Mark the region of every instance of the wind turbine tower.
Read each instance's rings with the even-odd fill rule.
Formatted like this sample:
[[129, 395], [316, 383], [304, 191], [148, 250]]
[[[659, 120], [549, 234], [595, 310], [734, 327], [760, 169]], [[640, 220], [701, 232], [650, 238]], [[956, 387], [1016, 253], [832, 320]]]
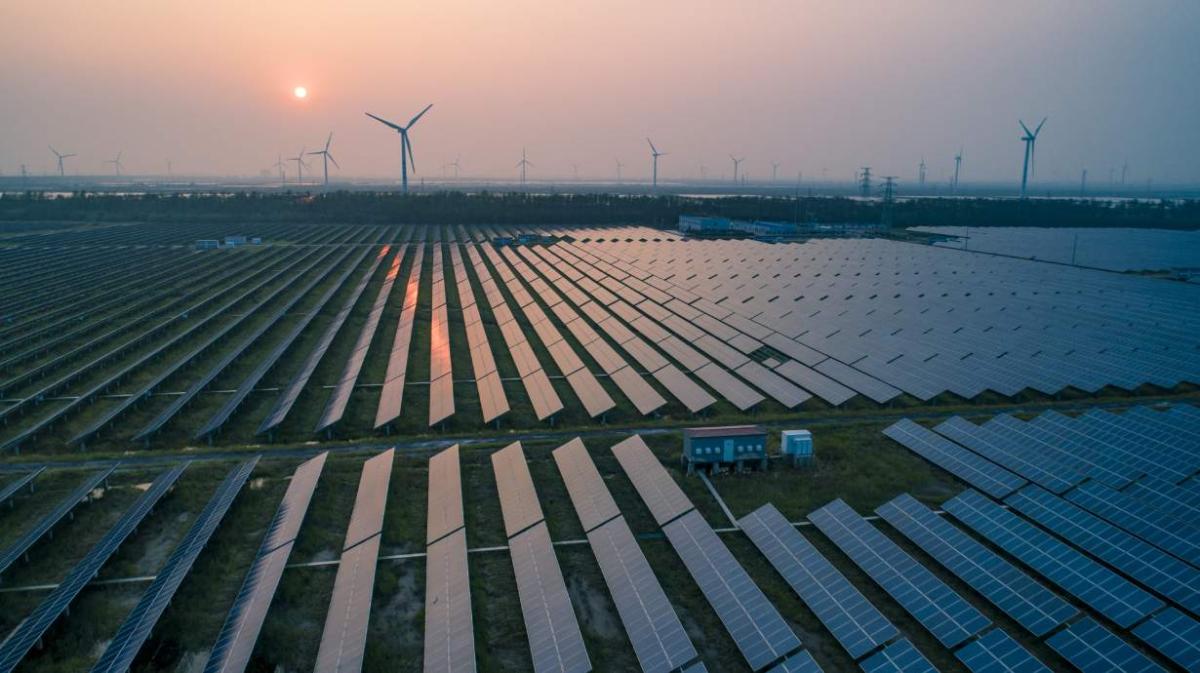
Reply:
[[920, 186], [924, 186], [926, 179], [926, 171], [927, 167], [925, 162], [923, 156], [922, 157], [918, 167], [919, 168], [918, 175], [918, 183]]
[[1021, 140], [1025, 143], [1024, 159], [1020, 194], [1021, 198], [1026, 198], [1027, 180], [1031, 170], [1031, 165], [1035, 160], [1035, 146], [1038, 135], [1047, 119], [1043, 119], [1032, 132], [1024, 123], [1022, 119], [1018, 121], [1025, 133]]
[[277, 162], [271, 166], [277, 168], [279, 176], [280, 183], [282, 186], [285, 182], [285, 164], [282, 159], [282, 155], [277, 155]]
[[617, 182], [619, 185], [622, 181], [622, 169], [624, 165], [619, 159], [615, 159], [616, 169]]
[[57, 166], [60, 176], [61, 177], [65, 177], [64, 161], [65, 159], [77, 156], [75, 153], [71, 153], [63, 154], [58, 152], [53, 146], [49, 146], [49, 148], [55, 155], [57, 159]]
[[289, 161], [295, 161], [297, 164], [297, 169], [298, 175], [297, 180], [297, 184], [303, 184], [303, 169], [307, 167], [307, 164], [302, 160], [305, 155], [305, 148], [302, 148], [297, 157], [289, 158]]
[[522, 158], [516, 165], [516, 167], [520, 168], [520, 182], [523, 187], [526, 183], [526, 168], [533, 165], [532, 163], [527, 161], [525, 148], [522, 148]]
[[1086, 187], [1088, 171], [1085, 167], [1084, 169], [1083, 167], [1081, 175], [1080, 190], [1080, 195], [1083, 196], [1086, 192]]
[[952, 186], [954, 192], [957, 192], [959, 184], [959, 177], [961, 165], [963, 157], [963, 151], [961, 146], [959, 152], [954, 156], [955, 166], [954, 176]]
[[777, 175], [778, 169], [780, 165], [778, 162], [772, 162], [772, 181], [773, 183], [777, 181]]
[[1128, 168], [1128, 163], [1124, 162], [1121, 169], [1121, 176], [1120, 183], [1123, 188], [1126, 183], [1126, 179]]
[[120, 150], [114, 159], [105, 161], [105, 163], [113, 165], [115, 174], [116, 177], [120, 177], [121, 173], [122, 166], [121, 159], [122, 153]]
[[408, 193], [408, 169], [410, 165], [415, 174], [415, 163], [409, 137], [409, 130], [433, 105], [429, 104], [419, 113], [411, 119], [407, 125], [401, 126], [369, 113], [364, 114], [396, 131], [401, 136], [401, 169], [402, 189], [403, 193]]
[[647, 136], [647, 140], [652, 152], [652, 187], [656, 189], [657, 187], [657, 169], [659, 157], [667, 155], [665, 153], [659, 152], [651, 141]]
[[309, 153], [309, 155], [320, 155], [323, 161], [324, 179], [324, 186], [328, 187], [329, 182], [328, 177], [328, 165], [331, 160], [336, 167], [340, 169], [340, 167], [329, 151], [332, 138], [332, 131], [328, 137], [323, 149]]
[[729, 156], [733, 163], [733, 181], [736, 185], [739, 180], [739, 171], [740, 165], [745, 159], [745, 157], [740, 158], [736, 158], [731, 154]]

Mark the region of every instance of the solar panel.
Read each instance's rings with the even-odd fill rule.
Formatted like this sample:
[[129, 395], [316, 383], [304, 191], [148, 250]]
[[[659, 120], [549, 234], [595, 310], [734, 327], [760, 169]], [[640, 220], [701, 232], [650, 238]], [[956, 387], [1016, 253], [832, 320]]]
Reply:
[[318, 673], [356, 673], [361, 670], [366, 643], [368, 622], [383, 521], [395, 449], [389, 449], [365, 461], [340, 560], [314, 669]]
[[766, 398], [717, 364], [710, 362], [692, 372], [695, 375], [720, 394], [728, 401], [741, 411], [745, 411], [762, 402]]
[[1163, 669], [1091, 618], [1085, 617], [1047, 639], [1047, 644], [1081, 671], [1121, 671], [1125, 673], [1163, 673]]
[[735, 368], [736, 373], [743, 377], [761, 390], [765, 392], [785, 407], [791, 409], [808, 400], [812, 397], [809, 393], [794, 385], [771, 370], [754, 361], [749, 361]]
[[666, 673], [693, 659], [697, 653], [637, 542], [624, 519], [618, 517], [589, 532], [587, 536], [641, 667], [644, 673]]
[[591, 665], [560, 569], [552, 548], [548, 530], [544, 521], [509, 539], [509, 544], [526, 631], [529, 641], [534, 671], [541, 673], [560, 671], [566, 673], [591, 671]]
[[425, 246], [416, 246], [413, 260], [405, 286], [404, 302], [394, 335], [374, 424], [375, 429], [381, 428], [400, 416], [402, 408], [404, 384], [406, 379], [409, 354], [418, 301]]
[[965, 491], [942, 505], [946, 511], [1066, 592], [1072, 595], [1121, 626], [1129, 626], [1162, 607], [1161, 602], [1115, 573], [975, 491]]
[[996, 628], [957, 650], [954, 654], [966, 667], [975, 673], [1049, 673], [1049, 669], [1001, 629]]
[[424, 651], [424, 673], [473, 673], [476, 669], [474, 635], [470, 594], [465, 530], [461, 528], [427, 546]]
[[1178, 521], [1173, 517], [1164, 516], [1157, 510], [1126, 493], [1112, 489], [1098, 482], [1091, 481], [1083, 484], [1066, 495], [1067, 499], [1180, 559], [1200, 559], [1200, 528], [1187, 521]]
[[255, 457], [238, 465], [227, 475], [151, 583], [119, 628], [92, 669], [92, 673], [115, 673], [128, 671], [137, 655], [175, 594], [248, 478], [259, 459]]
[[[313, 432], [319, 432], [341, 420], [350, 401], [350, 395], [354, 390], [354, 384], [358, 382], [360, 373], [379, 325], [379, 319], [383, 317], [383, 312], [386, 307], [400, 267], [401, 251], [397, 251], [392, 261], [391, 272], [385, 276], [370, 312], [359, 333], [358, 341], [354, 341], [354, 348], [350, 353], [334, 388]], [[443, 252], [437, 245], [433, 249], [434, 257]]]
[[1105, 562], [1145, 586], [1166, 597], [1195, 614], [1200, 613], [1200, 570], [1111, 525], [1062, 498], [1031, 486], [1021, 490], [1009, 497], [1006, 502], [1020, 512], [1071, 543]]
[[941, 517], [909, 495], [904, 494], [877, 508], [875, 512], [923, 550], [1033, 634], [1042, 636], [1078, 614], [1078, 610], [1004, 559]]
[[907, 638], [901, 638], [860, 663], [860, 668], [866, 673], [937, 673], [937, 669], [919, 652]]
[[737, 524], [833, 635], [852, 658], [857, 659], [899, 635], [896, 627], [884, 616], [809, 542], [793, 527], [773, 505], [767, 504], [744, 517]]
[[775, 368], [775, 371], [834, 406], [840, 405], [856, 396], [856, 392], [796, 360], [790, 360]]
[[645, 415], [652, 413], [666, 404], [666, 400], [651, 386], [650, 386], [634, 368], [629, 366], [625, 366], [615, 371], [610, 373], [610, 378], [633, 404], [640, 414]]
[[657, 524], [661, 526], [693, 508], [692, 503], [639, 436], [634, 435], [611, 447], [612, 451], [641, 498], [653, 515]]
[[1034, 453], [1023, 450], [1027, 442], [999, 438], [988, 430], [956, 416], [936, 426], [933, 430], [949, 439], [959, 443], [1024, 477], [1057, 493], [1061, 493], [1083, 480], [1083, 475], [1053, 460], [1044, 452]]
[[427, 529], [427, 544], [430, 544], [465, 525], [461, 492], [461, 480], [459, 464], [459, 448], [456, 444], [431, 457], [429, 464], [429, 475]]
[[1133, 634], [1172, 661], [1188, 671], [1200, 670], [1200, 623], [1173, 607], [1169, 607], [1132, 629]]
[[807, 651], [800, 651], [778, 664], [769, 669], [767, 673], [821, 673], [822, 669]]
[[1004, 497], [1027, 483], [1024, 479], [969, 450], [933, 432], [906, 418], [895, 423], [884, 430], [883, 434], [903, 445], [927, 460], [950, 472], [972, 486], [994, 497]]
[[715, 403], [716, 399], [703, 388], [694, 382], [675, 366], [670, 363], [652, 373], [654, 378], [684, 405], [687, 410], [694, 414]]
[[53, 509], [0, 554], [0, 574], [6, 571], [19, 559], [26, 555], [30, 549], [55, 525], [65, 517], [79, 504], [90, 496], [91, 492], [115, 470], [117, 465], [115, 464], [105, 469], [91, 474]]
[[751, 668], [757, 670], [800, 647], [801, 643], [782, 617], [699, 513], [692, 511], [664, 526], [663, 531]]
[[960, 596], [839, 499], [809, 514], [808, 518], [879, 585], [946, 647], [955, 647], [990, 625], [990, 621]]
[[620, 511], [604, 483], [585, 446], [579, 438], [575, 438], [553, 451], [553, 455], [564, 480], [568, 493], [584, 531], [588, 532], [608, 521], [620, 515]]
[[0, 490], [0, 504], [7, 502], [19, 491], [23, 488], [28, 485], [32, 493], [33, 488], [32, 483], [47, 467], [41, 466], [32, 470], [17, 478]]
[[43, 637], [48, 629], [68, 610], [69, 606], [149, 513], [155, 504], [167, 493], [190, 463], [184, 462], [161, 473], [149, 487], [126, 511], [122, 516], [70, 571], [54, 590], [0, 643], [0, 673], [11, 673], [20, 663], [25, 656]]
[[507, 537], [511, 537], [530, 527], [544, 519], [522, 447], [520, 442], [515, 442], [490, 455], [496, 480]]
[[303, 521], [328, 454], [323, 452], [299, 466], [294, 473], [273, 519], [221, 629], [205, 666], [204, 673], [240, 673], [245, 670]]

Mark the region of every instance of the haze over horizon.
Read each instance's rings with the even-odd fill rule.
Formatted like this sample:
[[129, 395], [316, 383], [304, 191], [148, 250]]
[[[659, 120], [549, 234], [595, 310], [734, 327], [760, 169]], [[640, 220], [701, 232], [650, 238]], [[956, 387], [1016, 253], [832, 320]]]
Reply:
[[[462, 175], [514, 179], [523, 146], [528, 150], [530, 180], [569, 177], [612, 179], [620, 158], [625, 179], [646, 179], [651, 171], [646, 135], [667, 155], [660, 162], [661, 180], [696, 179], [703, 162], [711, 179], [732, 176], [729, 154], [748, 157], [742, 168], [752, 179], [767, 179], [778, 161], [780, 178], [847, 180], [860, 165], [914, 184], [918, 162], [925, 157], [929, 182], [946, 182], [959, 146], [965, 150], [963, 181], [1017, 181], [1023, 152], [1018, 117], [1031, 125], [1050, 117], [1038, 142], [1036, 180], [1071, 182], [1085, 166], [1094, 184], [1103, 184], [1128, 161], [1130, 183], [1200, 183], [1200, 51], [1194, 45], [1200, 2], [905, 2], [869, 7], [832, 2], [612, 2], [595, 4], [454, 2], [427, 3], [363, 2], [337, 8], [314, 2], [213, 2], [203, 6], [148, 1], [79, 3], [66, 20], [59, 4], [18, 0], [0, 8], [0, 51], [6, 63], [0, 107], [0, 171], [46, 173], [55, 167], [48, 145], [75, 154], [67, 173], [105, 175], [119, 150], [127, 174], [162, 174], [170, 157], [178, 174], [256, 175], [283, 156], [318, 148], [333, 130], [333, 153], [343, 168], [331, 178], [399, 176], [399, 137], [362, 114], [370, 112], [402, 124], [431, 102], [435, 106], [411, 132], [418, 179], [440, 179], [443, 165], [461, 155]], [[308, 87], [307, 99], [293, 97], [295, 86]]]

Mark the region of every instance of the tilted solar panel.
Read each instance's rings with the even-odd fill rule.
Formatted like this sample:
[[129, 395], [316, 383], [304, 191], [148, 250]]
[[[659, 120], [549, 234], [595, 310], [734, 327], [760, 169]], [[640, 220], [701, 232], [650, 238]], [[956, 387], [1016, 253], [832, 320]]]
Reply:
[[553, 451], [553, 455], [564, 480], [568, 493], [585, 532], [589, 532], [621, 514], [589, 454], [586, 447], [578, 437], [561, 446]]
[[368, 623], [384, 514], [395, 449], [389, 449], [365, 461], [341, 556], [314, 669], [318, 673], [356, 673], [361, 670], [366, 644]]
[[942, 505], [944, 509], [972, 529], [1068, 593], [1074, 596], [1121, 626], [1129, 626], [1162, 607], [1163, 603], [1115, 573], [975, 491], [965, 491]]
[[552, 547], [546, 523], [541, 522], [508, 540], [533, 664], [535, 673], [561, 672], [566, 673], [583, 673], [591, 670], [591, 665], [561, 572]]
[[1027, 481], [1002, 467], [908, 419], [902, 419], [885, 429], [883, 433], [931, 462], [948, 471], [978, 489], [996, 497], [1003, 497], [1024, 485]]
[[205, 666], [204, 673], [242, 673], [248, 664], [263, 623], [306, 513], [328, 454], [324, 452], [302, 464], [295, 471], [273, 519], [221, 629]]
[[937, 673], [937, 669], [919, 652], [907, 638], [901, 638], [860, 663], [860, 668], [866, 673]]
[[699, 513], [692, 511], [664, 526], [663, 531], [730, 635], [751, 668], [757, 670], [800, 647], [800, 640]]
[[511, 537], [544, 519], [522, 447], [520, 442], [515, 442], [502, 449], [492, 453], [491, 458], [507, 536]]
[[839, 499], [809, 514], [808, 518], [878, 584], [945, 646], [954, 648], [992, 623], [969, 603]]
[[1047, 639], [1047, 644], [1081, 671], [1120, 671], [1124, 673], [1164, 673], [1163, 669], [1090, 617], [1086, 617]]
[[809, 542], [769, 503], [742, 518], [737, 524], [839, 642], [852, 658], [857, 659], [898, 635], [896, 627], [885, 617]]
[[641, 498], [654, 516], [656, 522], [661, 526], [693, 508], [692, 503], [639, 436], [634, 435], [613, 446], [612, 451]]
[[117, 673], [128, 671], [134, 660], [201, 552], [247, 480], [259, 459], [255, 457], [238, 465], [228, 474], [177, 546], [136, 605], [119, 628], [92, 669], [92, 673]]
[[955, 656], [969, 669], [975, 673], [1049, 673], [1049, 669], [1001, 629], [996, 628], [955, 651]]
[[46, 632], [70, 606], [77, 596], [132, 533], [159, 500], [166, 494], [190, 463], [181, 463], [159, 475], [150, 486], [126, 511], [123, 515], [70, 571], [54, 590], [0, 643], [0, 673], [10, 673], [15, 670], [27, 653], [42, 639]]
[[768, 673], [821, 673], [822, 669], [807, 651], [800, 651], [774, 666], [768, 669]]
[[459, 463], [459, 448], [456, 444], [433, 456], [429, 462], [429, 488], [427, 496], [427, 544], [430, 544], [465, 525], [461, 492], [461, 479]]
[[1164, 656], [1188, 671], [1200, 671], [1200, 624], [1196, 620], [1173, 607], [1169, 607], [1135, 627], [1131, 632], [1138, 638], [1152, 647]]
[[465, 530], [460, 528], [427, 547], [424, 649], [424, 673], [473, 673], [476, 669], [474, 635], [469, 584]]
[[997, 554], [941, 517], [909, 495], [904, 494], [877, 508], [876, 513], [936, 560], [1036, 636], [1042, 636], [1078, 614], [1078, 610]]

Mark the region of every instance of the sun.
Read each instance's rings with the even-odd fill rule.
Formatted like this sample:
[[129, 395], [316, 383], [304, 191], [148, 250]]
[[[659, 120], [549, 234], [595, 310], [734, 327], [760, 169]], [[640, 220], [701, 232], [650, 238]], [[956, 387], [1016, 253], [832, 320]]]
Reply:
[[308, 91], [306, 87], [302, 86], [296, 86], [293, 91], [294, 96], [298, 99], [305, 99], [308, 95]]

